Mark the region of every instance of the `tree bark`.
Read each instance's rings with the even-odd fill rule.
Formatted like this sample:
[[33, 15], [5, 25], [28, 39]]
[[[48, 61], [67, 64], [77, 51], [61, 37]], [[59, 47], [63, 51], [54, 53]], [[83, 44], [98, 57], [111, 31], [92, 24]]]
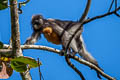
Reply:
[[[19, 25], [19, 18], [17, 4], [17, 0], [10, 0], [10, 5], [11, 19], [11, 27], [12, 41], [12, 49], [13, 57], [16, 57], [23, 56], [22, 51], [20, 45], [20, 38]], [[31, 76], [30, 75], [29, 71], [25, 71], [27, 72], [21, 73], [20, 74], [22, 78], [22, 80], [32, 80]]]

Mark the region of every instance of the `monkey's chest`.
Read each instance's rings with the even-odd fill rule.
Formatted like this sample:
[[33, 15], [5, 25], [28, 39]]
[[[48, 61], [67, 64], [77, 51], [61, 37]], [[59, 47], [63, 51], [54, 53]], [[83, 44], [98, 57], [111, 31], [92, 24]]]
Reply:
[[58, 36], [55, 32], [53, 32], [50, 34], [45, 33], [44, 35], [45, 37], [48, 41], [54, 43], [52, 44], [57, 44], [57, 45], [61, 44], [60, 41], [59, 37]]
[[60, 45], [58, 44], [60, 44], [60, 40], [58, 35], [55, 33], [51, 27], [47, 27], [43, 29], [43, 33], [45, 37], [48, 41], [53, 43], [54, 44]]

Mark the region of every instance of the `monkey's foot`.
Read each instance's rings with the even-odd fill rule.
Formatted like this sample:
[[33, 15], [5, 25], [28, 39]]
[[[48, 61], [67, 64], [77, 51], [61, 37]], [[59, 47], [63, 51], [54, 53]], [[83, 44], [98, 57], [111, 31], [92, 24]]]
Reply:
[[60, 52], [60, 56], [64, 56], [66, 53], [64, 52], [66, 51], [62, 49]]
[[60, 56], [64, 56], [65, 51], [63, 50], [60, 51]]

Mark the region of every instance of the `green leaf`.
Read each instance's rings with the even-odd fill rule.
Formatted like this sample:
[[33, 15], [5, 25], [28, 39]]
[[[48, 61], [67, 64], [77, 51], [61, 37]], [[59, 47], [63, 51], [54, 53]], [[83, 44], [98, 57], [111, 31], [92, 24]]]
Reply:
[[37, 67], [38, 67], [38, 64], [36, 60], [32, 58], [28, 57], [21, 56], [13, 59], [11, 60], [13, 61], [20, 62], [26, 64], [26, 65], [29, 64], [32, 68]]
[[0, 10], [2, 10], [8, 8], [8, 0], [0, 0]]
[[12, 61], [11, 62], [11, 67], [18, 72], [22, 72], [21, 73], [26, 71], [27, 69], [27, 68], [26, 64], [20, 62]]
[[3, 44], [0, 40], [0, 49], [2, 49], [3, 48]]
[[[19, 72], [23, 72], [27, 70], [27, 65], [29, 65], [31, 69], [32, 68], [38, 67], [38, 64], [36, 60], [32, 58], [28, 57], [21, 56], [16, 58], [15, 58], [11, 60], [11, 67], [15, 70]], [[40, 64], [41, 66], [41, 63]]]

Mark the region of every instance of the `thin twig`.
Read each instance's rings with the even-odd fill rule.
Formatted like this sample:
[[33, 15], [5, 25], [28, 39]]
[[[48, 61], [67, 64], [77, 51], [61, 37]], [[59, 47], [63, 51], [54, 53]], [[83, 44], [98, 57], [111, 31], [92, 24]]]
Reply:
[[106, 13], [98, 16], [96, 16], [92, 18], [86, 20], [82, 23], [84, 24], [88, 23], [94, 20], [102, 18], [106, 16], [108, 16], [115, 13], [116, 11], [120, 10], [120, 7], [117, 8], [117, 9], [111, 12]]
[[40, 66], [39, 62], [40, 64], [39, 57], [38, 59], [38, 67], [40, 78], [40, 80], [41, 80], [41, 75]]
[[108, 11], [109, 13], [113, 5], [114, 1], [115, 0], [112, 0], [110, 7]]
[[76, 28], [76, 30], [72, 36], [71, 36], [70, 40], [69, 40], [65, 50], [65, 54], [66, 53], [72, 40], [80, 29], [82, 34], [82, 25], [87, 15], [90, 8], [91, 2], [91, 0], [87, 0], [87, 4], [85, 9], [82, 15], [82, 16], [79, 20], [79, 21], [81, 24], [78, 28], [77, 30]]
[[0, 55], [7, 56], [5, 57], [10, 57], [12, 54], [12, 49], [0, 49]]
[[42, 75], [40, 67], [40, 62], [38, 57], [38, 66], [39, 70], [40, 80], [43, 80], [41, 79], [45, 80], [44, 79], [43, 75]]
[[[99, 72], [101, 75], [110, 80], [116, 80], [114, 78], [106, 74], [96, 66], [95, 65], [90, 63], [90, 62], [84, 60], [76, 56], [73, 56], [69, 57], [75, 60], [80, 63], [92, 68], [93, 69]], [[26, 49], [35, 49], [44, 50], [56, 53], [60, 55], [60, 50], [52, 48], [46, 46], [34, 45], [21, 45], [21, 47], [23, 50]], [[8, 46], [10, 45], [4, 44], [3, 48], [8, 48]]]
[[115, 0], [115, 9], [117, 9], [117, 0]]
[[104, 73], [101, 69], [89, 62], [85, 60], [81, 59], [77, 56], [71, 56], [70, 54], [70, 58], [74, 59], [74, 60], [78, 61], [78, 62], [90, 67], [96, 71], [97, 71], [103, 76], [109, 80], [116, 80], [116, 79]]
[[71, 63], [69, 57], [67, 56], [65, 56], [65, 59], [68, 65], [79, 75], [82, 80], [86, 80], [85, 79], [82, 73]]
[[22, 14], [22, 10], [21, 9], [22, 5], [28, 4], [27, 3], [31, 0], [27, 0], [23, 2], [19, 2], [18, 6], [19, 14]]
[[79, 20], [79, 22], [83, 22], [85, 19], [87, 15], [90, 8], [91, 2], [91, 0], [87, 0], [87, 4], [83, 14], [82, 15], [82, 16]]
[[120, 16], [116, 11], [115, 15], [119, 17], [120, 17]]

